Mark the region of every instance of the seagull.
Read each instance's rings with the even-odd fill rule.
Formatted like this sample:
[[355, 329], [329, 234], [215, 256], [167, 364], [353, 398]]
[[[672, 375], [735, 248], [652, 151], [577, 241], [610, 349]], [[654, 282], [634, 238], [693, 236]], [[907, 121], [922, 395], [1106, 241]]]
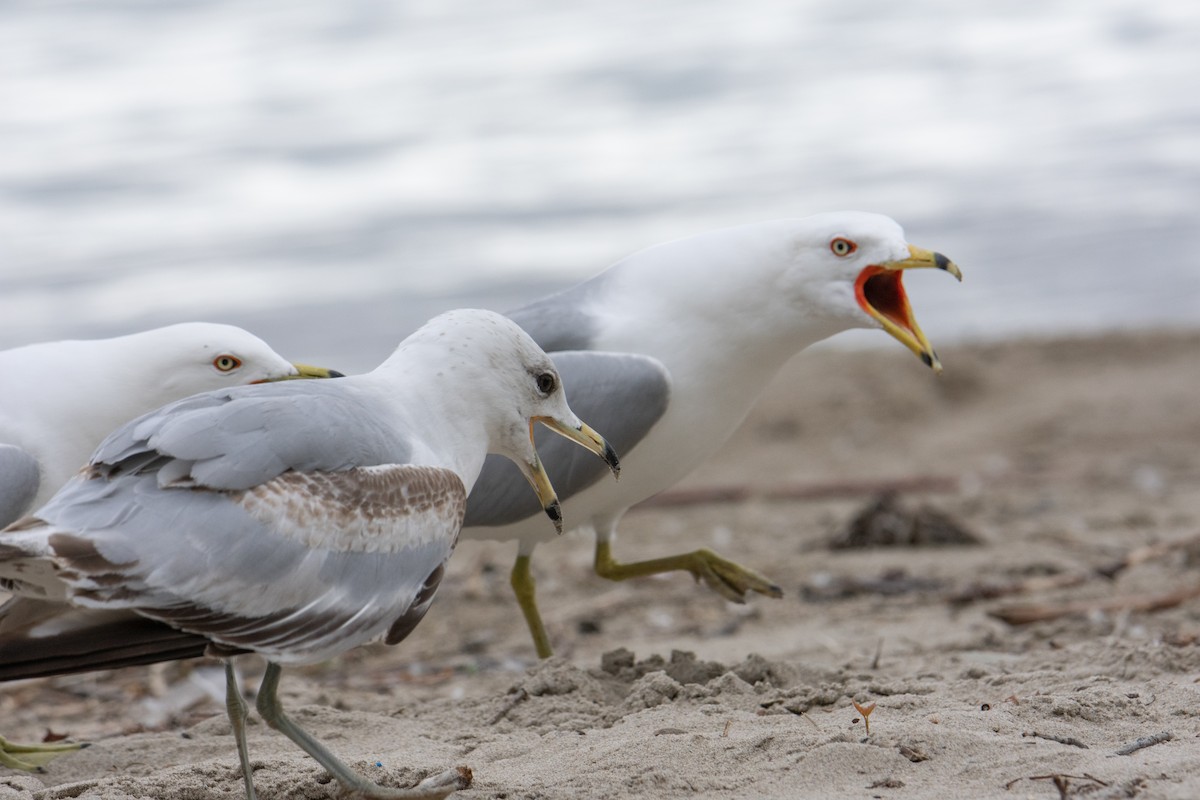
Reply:
[[[600, 456], [615, 476], [620, 471], [617, 456], [605, 440], [570, 411], [556, 366], [515, 323], [492, 311], [459, 310], [436, 317], [409, 337], [373, 372], [332, 381], [289, 382], [224, 389], [185, 398], [131, 421], [104, 440], [85, 469], [39, 510], [0, 532], [0, 581], [18, 597], [2, 610], [33, 624], [0, 625], [0, 679], [46, 674], [117, 665], [124, 629], [130, 664], [205, 653], [226, 659], [227, 700], [248, 798], [255, 798], [244, 727], [247, 712], [229, 659], [241, 652], [259, 652], [268, 662], [256, 706], [268, 725], [286, 735], [350, 791], [371, 797], [441, 798], [471, 782], [467, 768], [449, 770], [405, 791], [379, 787], [354, 772], [286, 716], [276, 695], [282, 667], [320, 662], [376, 639], [395, 645], [412, 631], [429, 608], [459, 534], [468, 494], [489, 451], [510, 458], [537, 495], [539, 507], [561, 528], [560, 506], [533, 444], [536, 421]], [[37, 620], [27, 606], [68, 603], [103, 618], [99, 652], [80, 646], [72, 660], [57, 648], [53, 621]]]
[[[908, 244], [900, 224], [885, 216], [860, 212], [837, 212], [728, 228], [666, 243], [635, 253], [583, 283], [509, 313], [553, 358], [563, 377], [578, 395], [577, 409], [601, 428], [624, 456], [625, 473], [636, 478], [616, 485], [598, 483], [600, 472], [560, 446], [542, 447], [543, 459], [569, 509], [573, 528], [592, 530], [595, 536], [595, 573], [613, 581], [683, 569], [730, 601], [744, 602], [748, 590], [779, 598], [782, 590], [765, 576], [705, 549], [636, 563], [620, 563], [611, 552], [619, 521], [630, 507], [675, 484], [720, 447], [748, 414], [762, 390], [789, 359], [812, 344], [851, 328], [882, 328], [938, 373], [942, 366], [914, 317], [901, 280], [908, 269], [936, 268], [962, 279], [958, 267], [943, 255]], [[490, 457], [469, 499], [463, 538], [519, 541], [511, 583], [541, 659], [553, 653], [538, 607], [530, 562], [536, 545], [551, 539], [530, 520], [536, 509], [512, 488], [521, 478], [507, 465]]]
[[[171, 401], [211, 389], [296, 378], [342, 377], [338, 371], [289, 362], [254, 335], [233, 325], [188, 322], [107, 339], [46, 342], [0, 351], [0, 373], [6, 376], [0, 396], [0, 528], [43, 504], [86, 463], [89, 455], [109, 432], [131, 419]], [[0, 736], [0, 765], [18, 769], [39, 766], [62, 752], [77, 749], [78, 744], [20, 746]], [[61, 616], [65, 608], [43, 603], [33, 606], [39, 618]]]
[[222, 324], [190, 322], [107, 339], [46, 342], [0, 351], [0, 375], [5, 376], [0, 395], [0, 528], [44, 503], [81, 467], [101, 440], [118, 426], [168, 402], [204, 391], [244, 384], [293, 378], [340, 377], [339, 372], [288, 362], [257, 337], [240, 328]]

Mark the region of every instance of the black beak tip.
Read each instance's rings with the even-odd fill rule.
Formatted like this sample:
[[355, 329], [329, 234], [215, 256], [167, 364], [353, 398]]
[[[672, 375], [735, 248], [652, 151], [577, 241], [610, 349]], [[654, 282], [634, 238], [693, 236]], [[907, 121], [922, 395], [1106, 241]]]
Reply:
[[330, 369], [328, 372], [328, 376], [331, 378], [341, 378], [346, 377], [345, 374], [339, 371]]
[[948, 270], [951, 262], [946, 256], [938, 252], [934, 252], [934, 259], [936, 267], [943, 270]]
[[933, 367], [934, 361], [934, 356], [927, 352], [924, 352], [920, 354], [921, 361], [928, 367]]
[[618, 455], [612, 447], [606, 443], [605, 445], [604, 460], [609, 467], [615, 478], [619, 479], [621, 466]]
[[563, 522], [560, 503], [556, 499], [544, 507], [544, 511], [554, 524], [558, 533], [562, 534]]

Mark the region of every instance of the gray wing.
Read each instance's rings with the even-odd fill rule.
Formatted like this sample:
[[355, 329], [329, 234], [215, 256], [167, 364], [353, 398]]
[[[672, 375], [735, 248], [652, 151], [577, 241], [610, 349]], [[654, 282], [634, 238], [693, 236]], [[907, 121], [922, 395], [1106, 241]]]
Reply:
[[5, 527], [20, 517], [34, 501], [40, 484], [40, 471], [36, 459], [23, 449], [14, 445], [0, 444], [0, 528]]
[[564, 351], [584, 351], [592, 348], [597, 329], [595, 320], [587, 310], [597, 301], [597, 296], [603, 292], [606, 273], [602, 273], [590, 280], [548, 297], [543, 298], [506, 314], [531, 336], [542, 349], [549, 353]]
[[[596, 352], [563, 352], [551, 354], [560, 374], [572, 410], [605, 438], [624, 457], [641, 441], [666, 411], [670, 398], [670, 378], [666, 369], [658, 360], [637, 354]], [[489, 455], [468, 499], [465, 526], [503, 526], [542, 513], [539, 503], [518, 469], [507, 458]], [[610, 474], [605, 464], [577, 445], [540, 427], [535, 439], [537, 449], [561, 502]]]
[[354, 390], [349, 378], [336, 382], [300, 381], [239, 387], [200, 394], [174, 402], [133, 420], [104, 439], [91, 458], [91, 472], [107, 476], [155, 469], [160, 486], [192, 484], [214, 489], [234, 490], [251, 488], [287, 471], [337, 471], [359, 466], [406, 462], [412, 450], [398, 433], [380, 422], [368, 397]]
[[[460, 529], [465, 501], [464, 485], [455, 473], [440, 468], [390, 465], [327, 473], [286, 473], [250, 490], [229, 492], [187, 488], [158, 488], [153, 471], [71, 481], [37, 516], [51, 527], [48, 531], [33, 520], [8, 532], [9, 549], [0, 548], [0, 567], [17, 578], [11, 585], [20, 592], [21, 558], [52, 562], [73, 603], [88, 608], [131, 610], [218, 643], [217, 653], [251, 649], [283, 664], [314, 663], [381, 636], [393, 643], [411, 632], [431, 602]], [[41, 531], [48, 535], [22, 557], [16, 543]]]

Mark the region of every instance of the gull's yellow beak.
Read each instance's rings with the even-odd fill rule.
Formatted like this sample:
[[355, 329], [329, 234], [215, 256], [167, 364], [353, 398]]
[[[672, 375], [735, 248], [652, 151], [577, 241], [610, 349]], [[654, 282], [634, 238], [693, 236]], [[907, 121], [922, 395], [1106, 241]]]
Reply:
[[[619, 478], [620, 469], [619, 458], [611, 446], [595, 431], [581, 421], [578, 427], [567, 425], [555, 418], [544, 416], [535, 416], [530, 421], [530, 440], [533, 445], [533, 427], [535, 422], [540, 422], [555, 432], [577, 443], [603, 459], [613, 473], [615, 478]], [[554, 523], [557, 531], [561, 534], [563, 528], [561, 510], [555, 491], [535, 449], [532, 462], [526, 464], [527, 469], [526, 476], [533, 488], [544, 510]]]
[[935, 268], [948, 272], [961, 281], [961, 272], [955, 264], [940, 253], [909, 245], [909, 257], [866, 267], [860, 274], [855, 284], [856, 297], [861, 309], [880, 323], [887, 332], [907, 347], [936, 372], [940, 373], [942, 368], [935, 351], [915, 320], [902, 283], [903, 270], [918, 268]]
[[291, 380], [336, 378], [345, 377], [343, 373], [335, 370], [303, 364], [293, 363], [298, 373], [260, 381], [255, 383], [275, 382]]

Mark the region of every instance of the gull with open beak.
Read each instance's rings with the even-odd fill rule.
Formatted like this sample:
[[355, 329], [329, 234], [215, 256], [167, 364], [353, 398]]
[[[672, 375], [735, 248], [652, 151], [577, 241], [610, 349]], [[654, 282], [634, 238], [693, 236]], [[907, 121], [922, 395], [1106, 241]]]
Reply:
[[560, 502], [535, 446], [535, 422], [540, 423], [568, 440], [573, 441], [600, 457], [609, 468], [615, 478], [619, 478], [620, 469], [618, 456], [611, 446], [597, 433], [583, 422], [576, 428], [565, 425], [556, 418], [547, 416], [534, 416], [530, 421], [529, 438], [533, 454], [531, 462], [515, 461], [532, 487], [544, 510], [554, 524], [557, 533], [561, 534], [563, 530], [563, 519]]
[[938, 374], [942, 371], [940, 360], [914, 318], [902, 281], [903, 271], [916, 268], [934, 268], [948, 272], [961, 282], [962, 278], [960, 269], [944, 255], [909, 244], [906, 258], [869, 265], [860, 272], [855, 284], [855, 293], [859, 306], [891, 335], [907, 347]]
[[[732, 227], [659, 245], [631, 255], [588, 281], [509, 313], [554, 359], [583, 412], [623, 454], [627, 482], [599, 482], [602, 471], [558, 444], [538, 442], [544, 462], [559, 489], [573, 526], [595, 531], [595, 572], [614, 581], [675, 570], [685, 570], [729, 600], [743, 602], [748, 591], [779, 597], [781, 589], [767, 577], [704, 549], [636, 563], [619, 563], [611, 553], [619, 521], [628, 508], [676, 483], [717, 450], [740, 424], [769, 380], [786, 362], [809, 345], [851, 328], [881, 327], [937, 371], [942, 365], [914, 316], [901, 281], [905, 270], [934, 267], [962, 279], [958, 267], [943, 255], [909, 245], [899, 224], [879, 214], [841, 212]], [[531, 519], [538, 509], [513, 488], [522, 479], [507, 463], [490, 458], [468, 502], [464, 539], [518, 540], [518, 554], [510, 579], [541, 658], [553, 652], [536, 600], [530, 559], [537, 544], [553, 538]]]

